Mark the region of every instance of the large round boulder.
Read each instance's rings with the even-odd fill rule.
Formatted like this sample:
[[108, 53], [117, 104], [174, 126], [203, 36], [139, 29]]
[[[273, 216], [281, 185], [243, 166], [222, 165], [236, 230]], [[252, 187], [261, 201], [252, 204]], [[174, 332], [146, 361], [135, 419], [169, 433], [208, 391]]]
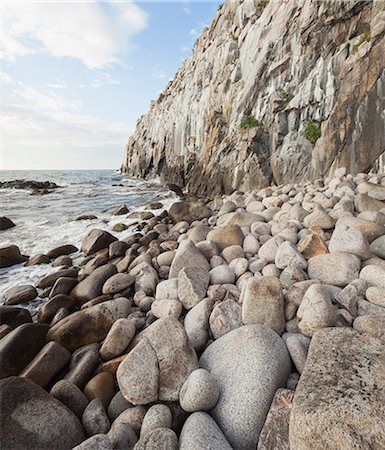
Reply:
[[88, 255], [95, 253], [99, 250], [104, 248], [108, 248], [111, 243], [118, 239], [106, 231], [98, 229], [92, 229], [85, 234], [82, 239], [81, 247], [81, 251]]
[[234, 449], [255, 449], [258, 442], [258, 438], [276, 390], [285, 385], [291, 369], [290, 357], [283, 341], [272, 329], [264, 325], [245, 325], [226, 334], [214, 342], [205, 350], [200, 359], [200, 366], [209, 371], [219, 384], [220, 394], [219, 400], [215, 407], [211, 410], [211, 414]]
[[177, 202], [172, 205], [169, 211], [169, 216], [173, 222], [173, 223], [177, 223], [183, 221], [190, 223], [196, 220], [201, 220], [201, 219], [210, 217], [212, 215], [212, 211], [208, 208], [201, 202], [192, 202], [180, 201], [182, 202]]
[[24, 262], [28, 259], [28, 257], [21, 255], [19, 248], [15, 245], [11, 245], [11, 246], [0, 248], [0, 268], [10, 267], [10, 266]]
[[77, 299], [82, 303], [84, 303], [97, 297], [102, 295], [103, 286], [108, 279], [117, 273], [117, 267], [113, 264], [105, 264], [100, 267], [96, 268], [90, 275], [75, 286], [71, 292], [71, 296]]

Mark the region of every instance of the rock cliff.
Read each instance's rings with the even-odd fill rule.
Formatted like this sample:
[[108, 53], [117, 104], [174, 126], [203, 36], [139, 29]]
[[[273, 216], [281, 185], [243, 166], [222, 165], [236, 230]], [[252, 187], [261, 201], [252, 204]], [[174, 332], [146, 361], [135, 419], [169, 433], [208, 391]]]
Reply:
[[385, 148], [385, 2], [381, 0], [356, 1], [310, 0], [238, 0], [225, 2], [219, 9], [210, 27], [205, 29], [195, 44], [191, 57], [187, 59], [157, 99], [151, 103], [150, 111], [138, 120], [136, 130], [128, 141], [122, 169], [132, 176], [143, 178], [159, 177], [163, 181], [176, 183], [187, 188], [191, 194], [211, 196], [236, 189], [246, 190], [255, 189], [273, 183], [279, 184], [328, 176], [335, 168], [345, 166], [351, 173], [366, 171], [383, 160]]

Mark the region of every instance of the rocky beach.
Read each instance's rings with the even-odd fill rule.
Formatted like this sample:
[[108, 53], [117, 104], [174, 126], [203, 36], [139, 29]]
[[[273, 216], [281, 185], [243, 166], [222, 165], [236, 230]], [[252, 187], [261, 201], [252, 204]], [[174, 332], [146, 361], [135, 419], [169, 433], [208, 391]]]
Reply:
[[[119, 240], [108, 231], [92, 228], [81, 238], [81, 260], [75, 265], [71, 257], [78, 249], [69, 242], [48, 250], [38, 258], [30, 257], [25, 264], [40, 264], [44, 257], [56, 269], [33, 285], [16, 286], [6, 292], [0, 310], [1, 424], [3, 449], [213, 449], [379, 449], [385, 447], [385, 173], [348, 175], [345, 169], [338, 169], [332, 178], [270, 187], [245, 193], [240, 191], [205, 202], [194, 200], [177, 201], [166, 211], [161, 203], [148, 205], [159, 212], [142, 214], [142, 229]], [[0, 249], [2, 267], [26, 261], [16, 246]], [[25, 306], [39, 295], [44, 298], [34, 322]]]

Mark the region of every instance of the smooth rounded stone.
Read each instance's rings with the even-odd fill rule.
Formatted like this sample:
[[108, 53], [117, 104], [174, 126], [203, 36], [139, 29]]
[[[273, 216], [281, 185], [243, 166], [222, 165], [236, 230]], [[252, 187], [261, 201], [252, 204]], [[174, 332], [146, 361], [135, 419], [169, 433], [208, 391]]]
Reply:
[[358, 312], [357, 306], [359, 300], [364, 298], [366, 290], [368, 285], [366, 281], [361, 279], [357, 279], [352, 282], [338, 293], [335, 296], [335, 301], [349, 312], [353, 317], [357, 316]]
[[274, 394], [279, 387], [285, 386], [291, 367], [290, 358], [284, 342], [273, 330], [263, 325], [246, 325], [228, 333], [212, 343], [205, 351], [200, 358], [200, 366], [209, 371], [219, 385], [220, 397], [218, 402], [211, 412], [211, 416], [217, 423], [234, 449], [255, 448]]
[[[261, 215], [253, 213], [242, 211], [237, 211], [223, 215], [218, 218], [217, 223], [218, 226], [223, 227], [231, 225], [237, 225], [240, 227], [249, 227], [255, 222], [265, 221], [264, 217]], [[238, 244], [241, 245], [243, 244]]]
[[195, 412], [188, 417], [184, 424], [180, 434], [179, 445], [180, 450], [204, 450], [208, 449], [213, 450], [232, 450], [233, 447], [231, 446], [213, 418], [208, 414], [204, 412]]
[[166, 251], [157, 256], [157, 261], [159, 265], [160, 266], [171, 266], [173, 260], [175, 256], [176, 252], [175, 250], [169, 250], [171, 251]]
[[283, 388], [277, 390], [274, 397], [264, 425], [259, 437], [257, 450], [288, 449], [290, 413], [292, 408], [295, 391], [290, 389], [281, 389]]
[[12, 329], [11, 327], [5, 324], [1, 325], [0, 326], [0, 340], [9, 333]]
[[260, 245], [257, 239], [254, 235], [250, 234], [245, 237], [243, 244], [243, 248], [244, 252], [253, 255], [257, 254], [259, 250], [260, 246]]
[[228, 225], [226, 226], [219, 227], [210, 231], [207, 236], [207, 240], [215, 243], [219, 251], [221, 252], [227, 247], [234, 245], [238, 245], [242, 246], [244, 239], [244, 235], [239, 225]]
[[100, 372], [91, 379], [86, 385], [84, 389], [84, 393], [88, 400], [90, 401], [96, 398], [100, 399], [105, 409], [107, 409], [109, 404], [113, 397], [115, 393], [115, 384], [114, 377], [110, 373], [104, 372]]
[[144, 417], [146, 413], [146, 408], [142, 406], [137, 406], [126, 409], [114, 420], [113, 427], [117, 424], [128, 424], [139, 436], [142, 425]]
[[200, 267], [188, 267], [183, 269], [179, 272], [178, 279], [178, 297], [185, 309], [190, 309], [197, 305], [206, 295], [210, 279], [209, 273]]
[[142, 291], [146, 294], [152, 296], [154, 295], [157, 285], [159, 282], [158, 274], [156, 270], [150, 264], [146, 262], [142, 262], [130, 270], [130, 274], [135, 277], [135, 291]]
[[242, 326], [242, 308], [235, 300], [228, 299], [216, 305], [213, 310], [209, 318], [209, 323], [211, 331], [213, 335], [214, 339], [218, 339], [227, 333], [238, 328]]
[[385, 315], [363, 315], [354, 319], [353, 328], [359, 332], [366, 333], [376, 338], [385, 338]]
[[242, 291], [240, 301], [242, 305], [242, 321], [244, 325], [259, 324], [263, 324], [268, 326], [273, 329], [276, 333], [281, 334], [285, 328], [284, 303], [282, 288], [278, 279], [274, 277], [263, 277], [261, 278], [250, 278], [246, 283]]
[[118, 391], [114, 396], [111, 401], [108, 407], [107, 413], [111, 423], [114, 422], [117, 417], [124, 411], [129, 408], [133, 407], [133, 405], [125, 399], [120, 391]]
[[0, 340], [0, 378], [5, 378], [13, 375], [17, 375], [26, 367], [45, 344], [48, 329], [48, 325], [30, 323], [26, 323], [19, 326], [10, 332]]
[[132, 321], [126, 318], [122, 318], [114, 322], [109, 331], [99, 351], [101, 358], [105, 360], [109, 360], [122, 354], [128, 346], [136, 333], [136, 328]]
[[374, 199], [368, 195], [366, 194], [360, 193], [355, 196], [354, 201], [355, 209], [359, 212], [369, 211], [373, 211], [375, 212], [380, 211], [385, 208], [385, 202], [383, 202], [379, 200]]
[[279, 278], [280, 281], [283, 289], [288, 289], [294, 284], [298, 282], [304, 281], [308, 279], [308, 277], [307, 273], [303, 270], [293, 266], [289, 266], [286, 268], [280, 273]]
[[284, 298], [285, 296], [285, 302], [288, 303], [294, 304], [298, 307], [300, 304], [302, 300], [304, 295], [310, 286], [314, 284], [319, 284], [319, 281], [315, 280], [304, 280], [306, 281], [301, 281], [293, 284], [286, 292]]
[[75, 246], [70, 244], [66, 244], [64, 245], [58, 246], [48, 251], [46, 254], [50, 259], [54, 259], [60, 256], [65, 256], [73, 253], [78, 251], [78, 248]]
[[16, 377], [10, 377], [0, 381], [0, 395], [1, 433], [2, 449], [12, 450], [17, 449], [70, 449], [86, 439], [80, 422], [76, 416], [59, 401], [50, 395], [43, 389], [34, 383], [24, 378]]
[[167, 317], [156, 321], [147, 328], [142, 334], [142, 339], [125, 358], [117, 370], [117, 378], [120, 389], [125, 398], [135, 405], [143, 405], [157, 401], [173, 401], [178, 400], [181, 387], [188, 376], [198, 365], [196, 354], [189, 341], [183, 326], [177, 319]]
[[108, 254], [109, 259], [112, 259], [117, 257], [124, 256], [126, 252], [129, 248], [129, 246], [126, 242], [122, 241], [115, 241], [110, 244], [108, 248], [109, 252], [109, 256]]
[[151, 310], [151, 307], [155, 300], [154, 297], [146, 296], [147, 297], [143, 297], [139, 302], [139, 309], [145, 313], [146, 313]]
[[369, 287], [366, 291], [366, 297], [368, 301], [374, 304], [385, 308], [385, 287], [383, 288], [373, 287]]
[[67, 380], [63, 379], [55, 384], [51, 389], [50, 394], [55, 398], [61, 402], [74, 413], [77, 417], [81, 419], [83, 413], [88, 403], [87, 398], [79, 388], [79, 387]]
[[355, 255], [364, 260], [369, 258], [371, 256], [369, 248], [369, 243], [366, 237], [361, 231], [356, 229], [343, 226], [338, 226], [333, 232], [329, 244], [329, 251], [332, 253], [343, 252]]
[[66, 255], [64, 255], [56, 257], [52, 263], [52, 267], [71, 267], [73, 264], [72, 258], [70, 256]]
[[155, 299], [158, 300], [167, 300], [171, 299], [176, 300], [178, 299], [178, 278], [170, 278], [170, 279], [162, 281], [157, 285], [156, 290]]
[[48, 264], [52, 261], [46, 255], [42, 254], [37, 254], [39, 255], [30, 256], [24, 265], [26, 267], [34, 265], [47, 264]]
[[99, 342], [104, 339], [114, 322], [120, 318], [127, 317], [131, 309], [131, 302], [127, 299], [122, 297], [101, 303], [86, 309], [81, 310], [69, 315], [51, 328], [48, 333], [47, 339], [56, 341], [70, 351], [72, 351], [84, 345], [92, 343]]
[[232, 245], [227, 247], [222, 251], [222, 255], [228, 264], [229, 263], [236, 258], [242, 258], [245, 256], [244, 253], [242, 246], [238, 245]]
[[299, 252], [294, 244], [288, 241], [284, 241], [278, 248], [275, 258], [275, 263], [276, 267], [280, 269], [284, 269], [289, 266], [293, 266], [302, 269], [307, 269], [307, 263], [305, 259], [300, 252]]
[[179, 450], [178, 440], [177, 436], [173, 430], [166, 428], [157, 428], [150, 431], [140, 438], [136, 445], [135, 444], [134, 450]]
[[359, 275], [360, 278], [366, 281], [371, 285], [375, 287], [381, 288], [385, 288], [385, 269], [375, 265], [369, 265], [364, 267], [363, 268]]
[[336, 227], [343, 225], [360, 230], [367, 238], [370, 243], [381, 236], [385, 234], [385, 225], [375, 223], [367, 220], [352, 216], [343, 216], [336, 222]]
[[71, 291], [71, 295], [82, 303], [84, 303], [102, 294], [102, 288], [106, 281], [111, 277], [117, 273], [116, 265], [111, 264], [106, 264], [102, 266], [97, 268], [87, 277], [74, 287], [75, 288]]
[[275, 259], [278, 249], [285, 241], [281, 236], [277, 236], [270, 239], [261, 246], [258, 252], [259, 259], [263, 259], [267, 261], [267, 263], [274, 263]]
[[129, 424], [123, 423], [117, 423], [113, 424], [107, 434], [108, 437], [111, 442], [113, 450], [129, 450], [133, 448], [138, 440], [138, 436]]
[[230, 201], [225, 201], [221, 207], [218, 213], [219, 216], [222, 215], [232, 212], [233, 212], [237, 209], [237, 205], [234, 202]]
[[309, 278], [318, 280], [328, 284], [343, 287], [345, 286], [355, 279], [358, 278], [361, 265], [361, 261], [357, 256], [346, 253], [338, 252], [331, 254], [320, 255], [310, 258], [308, 261], [308, 272]]
[[236, 258], [231, 261], [229, 265], [229, 268], [234, 271], [234, 272], [236, 278], [237, 279], [247, 272], [249, 267], [249, 263], [247, 259], [245, 258]]
[[[78, 387], [83, 388], [90, 379], [99, 364], [99, 355], [97, 350], [90, 350], [81, 355], [79, 360], [76, 361], [70, 371], [65, 375], [65, 379], [78, 386]], [[71, 366], [71, 360], [70, 362], [70, 368]]]
[[208, 371], [200, 368], [192, 372], [186, 380], [181, 389], [179, 401], [181, 406], [185, 411], [189, 412], [206, 411], [212, 409], [218, 401], [220, 394], [218, 383]]
[[18, 376], [26, 378], [40, 386], [45, 388], [54, 377], [57, 374], [65, 367], [71, 356], [69, 352], [58, 344], [54, 342], [50, 342], [45, 345], [29, 364], [28, 364]]
[[96, 269], [107, 264], [109, 261], [107, 256], [103, 253], [99, 254], [96, 254], [94, 257], [87, 261], [84, 267], [83, 271], [84, 275], [88, 275], [90, 274]]
[[172, 424], [172, 414], [170, 408], [163, 404], [155, 404], [149, 408], [144, 417], [140, 433], [141, 438], [147, 433], [155, 429], [160, 428], [171, 428]]
[[168, 214], [171, 220], [176, 224], [184, 220], [188, 224], [197, 220], [210, 217], [212, 215], [212, 211], [208, 208], [201, 202], [195, 201], [182, 201], [173, 203], [169, 210]]
[[46, 303], [42, 305], [40, 309], [38, 314], [38, 318], [39, 322], [45, 322], [47, 323], [51, 321], [59, 309], [64, 307], [68, 310], [72, 310], [78, 302], [68, 295], [58, 294], [53, 297]]
[[219, 255], [219, 252], [217, 247], [215, 243], [211, 241], [201, 241], [196, 244], [197, 249], [205, 256], [207, 260], [209, 260], [214, 256]]
[[211, 269], [207, 260], [203, 255], [196, 247], [193, 242], [188, 239], [180, 243], [170, 268], [170, 278], [174, 278], [178, 277], [179, 272], [184, 268], [189, 267], [199, 267], [208, 272]]
[[13, 245], [1, 248], [0, 249], [0, 268], [10, 267], [11, 266], [24, 262], [29, 259], [27, 258], [29, 257], [21, 255], [20, 250], [16, 245]]
[[70, 313], [67, 308], [62, 307], [58, 309], [50, 323], [51, 328], [53, 326], [61, 320], [69, 315]]
[[291, 358], [299, 374], [301, 374], [304, 368], [306, 361], [308, 350], [310, 343], [310, 338], [302, 334], [296, 334], [298, 333], [291, 334], [287, 333], [282, 336], [285, 342]]
[[209, 335], [209, 318], [215, 302], [211, 299], [207, 298], [204, 299], [189, 311], [185, 316], [184, 323], [185, 330], [191, 344], [195, 350], [199, 351], [205, 348], [210, 336]]
[[52, 288], [50, 292], [49, 297], [52, 298], [55, 296], [60, 294], [65, 295], [69, 295], [72, 289], [76, 286], [78, 282], [76, 278], [66, 277], [61, 277], [56, 280], [56, 281], [52, 287]]
[[290, 419], [290, 428], [289, 432], [290, 448], [301, 450], [312, 448], [349, 449], [374, 448], [383, 448], [385, 444], [385, 411], [383, 407], [385, 399], [385, 359], [379, 356], [385, 353], [385, 342], [381, 340], [345, 327], [341, 328], [329, 328], [317, 332], [312, 339], [306, 364], [297, 388]]
[[320, 206], [316, 206], [313, 212], [307, 215], [304, 219], [304, 223], [305, 227], [309, 228], [311, 226], [318, 226], [323, 229], [329, 229], [334, 227], [336, 221]]
[[57, 270], [57, 271], [43, 277], [36, 283], [36, 287], [38, 288], [45, 289], [45, 288], [53, 286], [57, 280], [58, 279], [62, 277], [65, 277], [76, 278], [78, 274], [79, 269], [74, 267], [69, 267], [71, 268], [65, 268]]
[[188, 234], [188, 238], [194, 242], [194, 244], [199, 243], [197, 242], [205, 241], [208, 233], [211, 229], [212, 228], [206, 225], [198, 225], [189, 230]]
[[111, 243], [118, 240], [114, 236], [106, 231], [101, 230], [97, 229], [92, 229], [85, 234], [82, 238], [81, 246], [81, 250], [86, 256], [95, 253], [101, 249], [108, 248]]
[[5, 305], [13, 305], [22, 303], [26, 303], [36, 298], [38, 294], [36, 290], [33, 286], [29, 285], [20, 285], [22, 286], [17, 286], [9, 289], [4, 293], [3, 298]]
[[135, 278], [131, 275], [127, 273], [116, 273], [116, 274], [107, 279], [107, 281], [103, 284], [102, 291], [103, 294], [115, 294], [124, 290], [128, 288], [134, 284]]
[[99, 398], [95, 398], [87, 405], [83, 413], [82, 418], [82, 424], [88, 436], [92, 436], [96, 434], [103, 434], [107, 433], [110, 428], [110, 422], [103, 406], [102, 402]]
[[324, 285], [315, 284], [309, 287], [306, 292], [297, 311], [298, 327], [303, 334], [311, 337], [314, 333], [320, 329], [328, 327], [333, 327], [336, 323], [336, 311], [333, 305], [332, 305], [330, 293]]
[[89, 308], [92, 306], [94, 306], [112, 299], [113, 298], [112, 295], [101, 295], [83, 304], [82, 303], [81, 310]]
[[219, 302], [223, 300], [225, 296], [227, 291], [225, 287], [222, 285], [210, 285], [207, 291], [207, 297], [215, 302]]
[[253, 273], [261, 272], [262, 270], [268, 263], [264, 258], [258, 259], [251, 258], [249, 261], [249, 270]]
[[210, 284], [212, 285], [219, 284], [234, 284], [235, 280], [235, 274], [233, 270], [229, 268], [230, 267], [224, 264], [223, 264], [216, 267], [215, 267], [209, 271], [210, 280]]
[[371, 197], [378, 200], [385, 200], [385, 187], [378, 184], [377, 184], [364, 181], [362, 183], [358, 184], [357, 189], [359, 193], [367, 194]]
[[106, 434], [96, 434], [87, 439], [80, 444], [73, 448], [72, 450], [113, 450], [113, 446], [109, 438]]
[[31, 314], [27, 309], [13, 306], [0, 305], [0, 325], [7, 325], [11, 327], [11, 328], [15, 328], [20, 325], [24, 323], [28, 323], [32, 322]]
[[375, 255], [383, 259], [385, 259], [385, 235], [382, 236], [374, 240], [370, 245], [370, 252]]
[[220, 256], [218, 255], [214, 255], [210, 260], [210, 264], [211, 268], [214, 268], [225, 264], [225, 263], [224, 259]]
[[151, 307], [151, 311], [156, 318], [161, 318], [172, 317], [178, 320], [181, 315], [183, 307], [181, 302], [179, 300], [167, 299], [160, 300], [156, 300], [152, 303]]
[[358, 314], [359, 316], [364, 315], [385, 315], [385, 308], [382, 307], [361, 299], [361, 300], [358, 301]]

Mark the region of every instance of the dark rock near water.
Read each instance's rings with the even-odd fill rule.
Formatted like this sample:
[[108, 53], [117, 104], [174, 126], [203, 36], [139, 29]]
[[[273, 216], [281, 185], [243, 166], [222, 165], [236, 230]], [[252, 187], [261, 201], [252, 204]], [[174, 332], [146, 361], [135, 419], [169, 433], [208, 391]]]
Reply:
[[15, 245], [11, 245], [11, 246], [0, 248], [0, 268], [10, 267], [11, 266], [24, 262], [29, 258], [26, 256], [21, 255], [19, 248]]
[[49, 258], [53, 259], [63, 255], [68, 255], [70, 254], [78, 251], [78, 248], [75, 246], [70, 244], [66, 244], [54, 248], [48, 251], [46, 254]]
[[6, 335], [0, 342], [0, 378], [4, 378], [13, 375], [18, 375], [23, 368], [28, 364], [45, 344], [47, 332], [49, 327], [46, 324], [22, 324]]
[[56, 267], [60, 266], [65, 267], [71, 267], [73, 264], [72, 258], [70, 256], [66, 255], [62, 255], [55, 258], [55, 259], [52, 263], [52, 267]]
[[[74, 366], [66, 375], [64, 379], [74, 384], [80, 388], [83, 389], [92, 376], [99, 363], [100, 360], [98, 352], [90, 349], [81, 355], [80, 359], [76, 361]], [[73, 357], [70, 362], [70, 366], [73, 359]]]
[[53, 286], [54, 284], [59, 278], [64, 277], [76, 278], [78, 273], [79, 269], [74, 267], [69, 268], [61, 269], [46, 276], [42, 278], [37, 282], [36, 286], [43, 289], [49, 287]]
[[93, 220], [97, 219], [97, 216], [93, 215], [82, 215], [80, 216], [75, 219], [76, 221], [87, 220]]
[[0, 323], [1, 325], [5, 324], [10, 326], [11, 328], [15, 328], [22, 324], [32, 322], [31, 314], [27, 309], [13, 306], [8, 306], [0, 305]]
[[97, 229], [92, 229], [82, 237], [81, 251], [88, 255], [95, 253], [99, 250], [104, 248], [108, 248], [109, 244], [110, 244], [118, 239], [106, 231], [101, 230]]
[[60, 187], [56, 183], [48, 181], [43, 182], [30, 180], [13, 180], [11, 181], [0, 182], [0, 189], [12, 188], [19, 189], [42, 190], [50, 190], [55, 189]]
[[2, 449], [7, 450], [55, 450], [62, 450], [71, 449], [85, 439], [85, 435], [79, 420], [73, 413], [60, 402], [50, 395], [46, 391], [29, 380], [17, 377], [11, 377], [0, 381], [1, 444]]
[[2, 230], [6, 230], [15, 227], [16, 225], [13, 221], [8, 218], [4, 216], [0, 217], [0, 231]]
[[39, 322], [44, 322], [49, 323], [53, 318], [59, 309], [64, 307], [69, 311], [73, 309], [77, 302], [75, 299], [67, 295], [62, 294], [58, 294], [53, 297], [46, 303], [41, 307], [38, 314], [38, 318]]
[[52, 298], [57, 295], [60, 294], [68, 295], [77, 284], [78, 283], [76, 278], [68, 277], [59, 277], [55, 282], [49, 294], [49, 297]]
[[129, 211], [129, 210], [125, 204], [123, 204], [118, 206], [111, 211], [111, 215], [113, 215], [115, 216], [127, 214]]
[[5, 305], [13, 305], [22, 303], [26, 303], [36, 298], [38, 294], [36, 290], [33, 286], [29, 285], [23, 285], [21, 286], [14, 287], [6, 291], [3, 297]]
[[43, 264], [49, 264], [51, 260], [50, 259], [49, 257], [43, 254], [37, 254], [39, 255], [30, 256], [27, 261], [26, 260], [25, 266], [29, 266]]
[[169, 211], [169, 216], [174, 223], [177, 223], [182, 221], [186, 221], [190, 223], [196, 220], [201, 220], [201, 219], [210, 217], [212, 215], [212, 211], [208, 208], [201, 202], [189, 202], [181, 201], [173, 204]]
[[3, 324], [4, 325], [0, 325], [0, 340], [10, 332], [12, 331], [12, 329], [9, 325]]

